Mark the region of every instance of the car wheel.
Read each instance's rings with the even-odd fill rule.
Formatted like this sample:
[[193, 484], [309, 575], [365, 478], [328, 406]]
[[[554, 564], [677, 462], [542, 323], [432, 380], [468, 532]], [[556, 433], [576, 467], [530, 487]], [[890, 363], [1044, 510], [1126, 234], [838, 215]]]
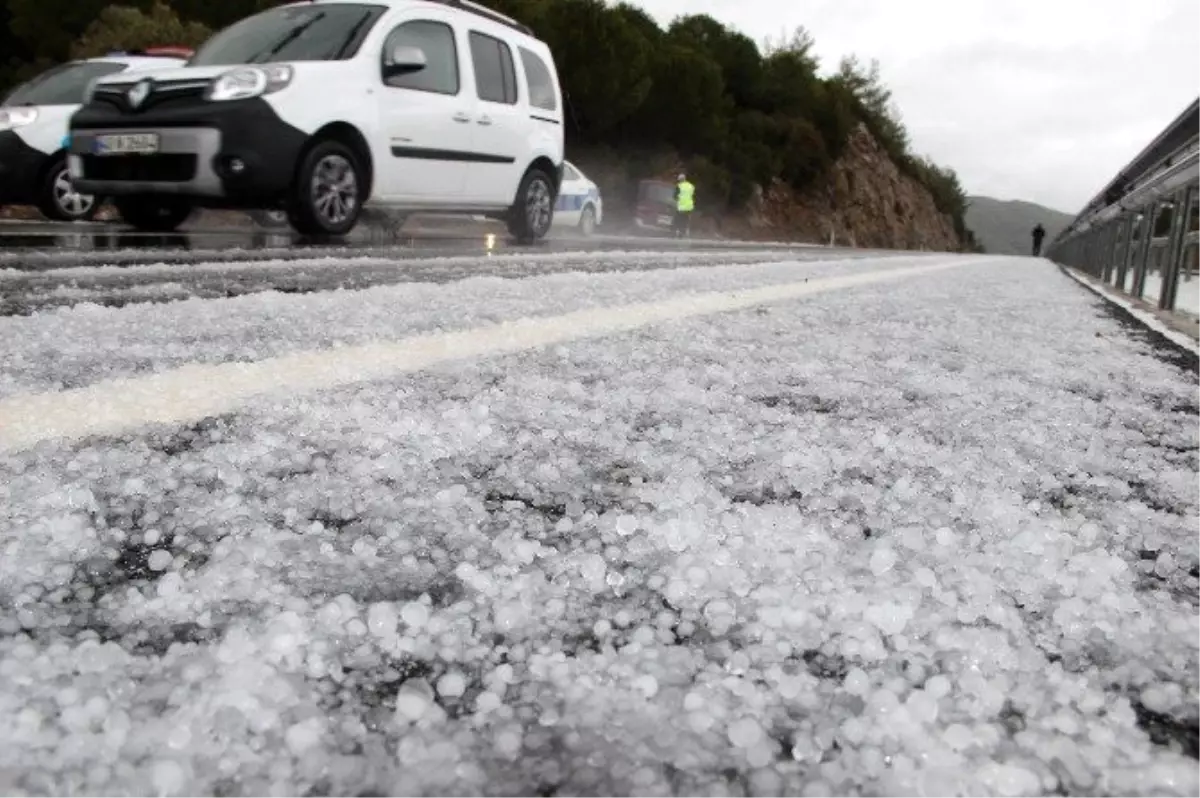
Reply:
[[596, 218], [595, 209], [589, 205], [584, 210], [581, 216], [579, 227], [580, 233], [584, 236], [593, 236], [596, 226]]
[[96, 197], [78, 192], [74, 189], [65, 158], [59, 158], [48, 170], [44, 179], [38, 202], [39, 211], [48, 219], [67, 222], [86, 221], [94, 217], [98, 208]]
[[294, 189], [294, 195], [287, 214], [292, 226], [301, 234], [339, 236], [349, 233], [356, 225], [362, 210], [362, 187], [364, 183], [356, 157], [351, 149], [337, 141], [327, 140], [318, 143], [308, 151], [301, 164]]
[[195, 207], [184, 200], [175, 197], [153, 196], [129, 196], [114, 198], [113, 203], [124, 221], [140, 231], [163, 233], [173, 232], [191, 216]]
[[519, 243], [532, 243], [542, 238], [548, 233], [553, 219], [554, 201], [553, 179], [544, 171], [536, 167], [529, 170], [523, 178], [517, 193], [516, 201], [509, 212], [508, 225], [509, 231]]

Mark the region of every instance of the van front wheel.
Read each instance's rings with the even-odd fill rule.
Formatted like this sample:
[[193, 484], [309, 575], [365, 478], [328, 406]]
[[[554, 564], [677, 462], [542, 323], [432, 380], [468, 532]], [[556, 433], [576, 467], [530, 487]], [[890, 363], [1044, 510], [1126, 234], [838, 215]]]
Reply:
[[334, 139], [318, 142], [307, 152], [298, 172], [292, 200], [288, 209], [288, 218], [294, 228], [301, 234], [339, 236], [349, 233], [356, 225], [361, 212], [361, 188], [364, 184], [357, 158], [349, 148]]
[[507, 223], [509, 232], [519, 243], [526, 244], [532, 243], [544, 237], [548, 232], [552, 223], [554, 208], [554, 184], [552, 178], [542, 169], [535, 167], [529, 170], [523, 178], [517, 193], [516, 200], [509, 212]]

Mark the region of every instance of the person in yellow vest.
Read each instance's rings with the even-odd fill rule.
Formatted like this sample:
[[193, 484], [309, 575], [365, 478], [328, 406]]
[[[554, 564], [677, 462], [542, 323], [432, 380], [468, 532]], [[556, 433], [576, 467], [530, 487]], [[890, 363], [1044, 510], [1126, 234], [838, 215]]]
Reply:
[[676, 206], [675, 227], [675, 237], [690, 237], [690, 231], [691, 217], [695, 207], [695, 187], [687, 178], [686, 173], [679, 173], [675, 193]]

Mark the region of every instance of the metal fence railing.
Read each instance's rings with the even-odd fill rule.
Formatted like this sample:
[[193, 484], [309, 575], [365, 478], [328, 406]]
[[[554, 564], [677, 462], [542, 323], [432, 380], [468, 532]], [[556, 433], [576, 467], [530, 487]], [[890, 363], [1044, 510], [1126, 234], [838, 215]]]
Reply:
[[1139, 175], [1122, 170], [1122, 189], [1115, 193], [1111, 185], [1047, 247], [1046, 255], [1052, 260], [1078, 269], [1135, 298], [1195, 320], [1200, 318], [1200, 138], [1189, 131], [1200, 127], [1197, 102], [1155, 140], [1183, 141], [1174, 151], [1157, 158]]

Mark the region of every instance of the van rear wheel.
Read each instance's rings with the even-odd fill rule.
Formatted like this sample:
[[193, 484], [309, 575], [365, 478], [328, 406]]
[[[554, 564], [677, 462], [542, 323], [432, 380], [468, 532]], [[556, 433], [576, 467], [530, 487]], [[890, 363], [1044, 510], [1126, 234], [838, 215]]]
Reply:
[[508, 213], [507, 224], [509, 232], [519, 243], [530, 244], [544, 237], [548, 232], [552, 223], [554, 207], [554, 181], [542, 168], [534, 167], [526, 173], [520, 184], [514, 204]]
[[337, 141], [325, 140], [318, 143], [307, 152], [298, 171], [291, 202], [288, 208], [288, 219], [298, 232], [308, 235], [340, 236], [349, 233], [357, 224], [362, 208], [362, 188], [365, 176], [361, 174], [358, 160], [350, 148]]

